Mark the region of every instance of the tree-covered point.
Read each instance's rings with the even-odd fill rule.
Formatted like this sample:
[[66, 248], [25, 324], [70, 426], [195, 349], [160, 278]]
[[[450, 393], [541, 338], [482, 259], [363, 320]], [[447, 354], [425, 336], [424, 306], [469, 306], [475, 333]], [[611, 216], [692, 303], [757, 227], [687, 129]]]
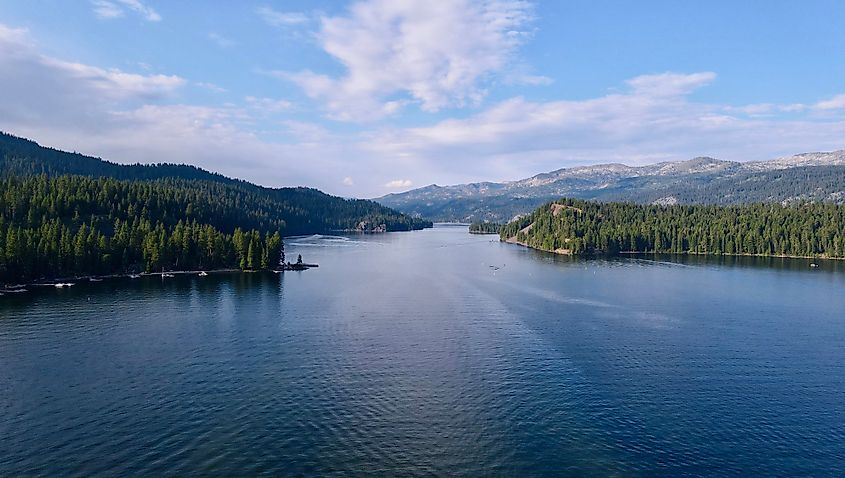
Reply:
[[[51, 177], [74, 175], [148, 182], [152, 188], [164, 184], [172, 185], [183, 192], [179, 200], [186, 199], [193, 204], [192, 213], [206, 216], [195, 218], [200, 222], [213, 219], [215, 226], [225, 231], [233, 231], [235, 227], [263, 230], [281, 230], [283, 235], [293, 235], [347, 231], [404, 231], [431, 227], [431, 222], [408, 216], [369, 200], [347, 199], [331, 196], [312, 188], [268, 188], [216, 174], [192, 166], [167, 164], [143, 165], [122, 165], [75, 153], [69, 153], [41, 146], [32, 141], [0, 132], [0, 174], [4, 177], [27, 177], [44, 175]], [[188, 221], [188, 216], [182, 216], [184, 209], [161, 219], [166, 222], [178, 218]], [[196, 200], [214, 203], [202, 212], [196, 211]], [[152, 202], [168, 202], [171, 198], [164, 196]]]
[[477, 221], [473, 222], [469, 225], [469, 233], [474, 234], [499, 234], [503, 225], [498, 223]]
[[845, 258], [845, 205], [806, 203], [785, 206], [776, 204], [758, 204], [741, 206], [687, 205], [661, 206], [626, 203], [605, 203], [565, 199], [543, 205], [531, 214], [504, 226], [500, 234], [502, 240], [515, 241], [537, 249], [576, 254], [635, 252], [714, 254], [735, 254], [826, 257]]

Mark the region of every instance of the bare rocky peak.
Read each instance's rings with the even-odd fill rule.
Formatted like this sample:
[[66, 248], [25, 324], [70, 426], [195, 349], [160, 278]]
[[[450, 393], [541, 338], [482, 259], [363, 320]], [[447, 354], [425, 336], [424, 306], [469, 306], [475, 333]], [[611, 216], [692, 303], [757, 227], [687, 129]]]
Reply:
[[693, 159], [685, 161], [667, 162], [658, 163], [654, 165], [645, 166], [637, 168], [641, 175], [655, 175], [660, 176], [711, 173], [720, 173], [729, 169], [736, 168], [741, 163], [720, 160], [709, 157], [698, 157]]
[[845, 149], [831, 152], [818, 152], [804, 153], [791, 156], [778, 158], [773, 160], [746, 162], [748, 163], [743, 163], [744, 168], [750, 171], [759, 171], [785, 169], [796, 167], [821, 166], [832, 165], [845, 165]]
[[807, 153], [765, 161], [743, 162], [726, 161], [708, 157], [697, 157], [689, 160], [664, 162], [642, 166], [630, 166], [618, 163], [612, 163], [564, 168], [519, 180], [500, 183], [484, 182], [444, 186], [434, 185], [388, 196], [391, 201], [411, 201], [495, 196], [505, 194], [515, 198], [545, 195], [565, 195], [573, 191], [596, 190], [618, 186], [620, 182], [632, 178], [654, 178], [661, 181], [675, 181], [686, 176], [705, 178], [730, 177], [736, 175], [797, 167], [833, 165], [845, 165], [845, 149], [840, 151]]

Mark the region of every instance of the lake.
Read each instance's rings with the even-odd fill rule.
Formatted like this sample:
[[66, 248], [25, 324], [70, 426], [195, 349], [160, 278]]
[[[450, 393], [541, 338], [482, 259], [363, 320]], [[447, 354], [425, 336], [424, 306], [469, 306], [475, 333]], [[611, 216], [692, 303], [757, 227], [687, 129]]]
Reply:
[[845, 476], [845, 264], [829, 261], [812, 270], [808, 261], [779, 259], [577, 259], [551, 255], [497, 242], [497, 237], [468, 235], [465, 227], [440, 226], [426, 231], [365, 236], [288, 238], [287, 256], [320, 264], [318, 269], [278, 274], [224, 274], [199, 277], [120, 279], [0, 297], [0, 476], [176, 475], [237, 476], [270, 475], [400, 475], [493, 476], [585, 475], [648, 476], [709, 475], [764, 476]]

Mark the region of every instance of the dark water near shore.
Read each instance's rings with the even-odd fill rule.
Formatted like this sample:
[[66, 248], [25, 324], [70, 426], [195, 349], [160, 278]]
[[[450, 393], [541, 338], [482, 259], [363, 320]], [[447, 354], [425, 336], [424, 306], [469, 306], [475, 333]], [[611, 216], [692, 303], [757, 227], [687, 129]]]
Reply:
[[237, 476], [270, 475], [559, 475], [676, 476], [680, 475], [845, 476], [845, 271], [842, 263], [826, 262], [811, 271], [809, 261], [742, 258], [716, 261], [701, 258], [585, 260], [556, 257], [466, 234], [465, 228], [443, 227], [421, 232], [339, 238], [289, 239], [288, 252], [320, 265], [319, 269], [281, 274], [241, 274], [112, 281], [0, 297], [0, 476], [185, 475]]

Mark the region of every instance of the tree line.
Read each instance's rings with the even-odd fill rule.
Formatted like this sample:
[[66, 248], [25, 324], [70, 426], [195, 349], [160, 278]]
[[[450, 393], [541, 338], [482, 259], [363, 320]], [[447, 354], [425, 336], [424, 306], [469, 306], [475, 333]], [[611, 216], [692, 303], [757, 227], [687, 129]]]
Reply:
[[474, 221], [469, 226], [469, 233], [474, 234], [499, 234], [503, 226], [502, 224], [497, 223], [493, 222], [481, 221]]
[[765, 255], [827, 257], [845, 258], [845, 205], [802, 203], [789, 205], [771, 204], [758, 204], [734, 206], [696, 205], [657, 206], [628, 203], [606, 203], [569, 199], [563, 199], [542, 206], [531, 214], [504, 226], [499, 236], [504, 240], [512, 238], [531, 247], [549, 251], [564, 250], [574, 254], [616, 254], [626, 252]]
[[[171, 164], [131, 165], [116, 164], [98, 158], [43, 147], [32, 141], [0, 132], [0, 177], [46, 177], [80, 176], [128, 181], [141, 185], [129, 192], [155, 198], [147, 208], [164, 204], [170, 209], [175, 209], [177, 215], [161, 219], [166, 223], [183, 213], [190, 212], [192, 216], [181, 218], [189, 222], [194, 219], [201, 223], [213, 221], [219, 229], [231, 232], [235, 228], [266, 230], [282, 230], [284, 235], [293, 235], [350, 231], [401, 231], [419, 229], [432, 226], [430, 221], [408, 216], [369, 200], [340, 198], [306, 187], [282, 188], [269, 188], [230, 178], [191, 166]], [[135, 202], [132, 196], [121, 196], [122, 203], [114, 203], [115, 208], [125, 207], [127, 202]], [[200, 201], [209, 207], [199, 210], [195, 207]], [[188, 202], [195, 206], [191, 212], [183, 208]], [[159, 217], [157, 212], [150, 210], [151, 217]], [[166, 192], [160, 189], [162, 185], [170, 187]], [[180, 207], [171, 207], [175, 201], [180, 203]], [[113, 191], [102, 191], [107, 195]]]
[[[37, 279], [147, 271], [232, 268], [249, 269], [275, 268], [283, 261], [282, 222], [269, 219], [256, 205], [215, 196], [169, 182], [135, 182], [73, 176], [50, 178], [43, 175], [29, 178], [6, 178], [0, 182], [0, 282], [11, 283]], [[234, 227], [238, 214], [249, 229]]]

